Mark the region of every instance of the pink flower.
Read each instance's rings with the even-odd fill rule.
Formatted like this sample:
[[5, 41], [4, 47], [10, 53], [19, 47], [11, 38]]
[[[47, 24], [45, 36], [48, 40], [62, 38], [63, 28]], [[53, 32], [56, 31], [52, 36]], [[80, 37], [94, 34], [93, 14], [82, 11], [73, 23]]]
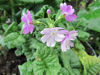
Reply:
[[65, 30], [66, 35], [64, 39], [63, 40], [62, 42], [61, 40], [61, 49], [63, 52], [69, 50], [71, 46], [72, 48], [74, 46], [73, 41], [74, 39], [75, 41], [77, 34], [78, 36], [77, 31], [73, 30], [71, 31], [67, 31]]
[[47, 14], [51, 14], [51, 10], [49, 8], [47, 11]]
[[27, 14], [25, 14], [21, 17], [21, 21], [24, 22], [23, 29], [22, 27], [23, 31], [23, 34], [28, 34], [30, 32], [32, 34], [34, 27], [33, 23], [32, 22], [31, 15], [29, 11], [30, 10], [27, 10]]
[[70, 22], [74, 21], [77, 17], [74, 13], [75, 11], [72, 7], [71, 5], [67, 5], [66, 3], [61, 3], [60, 6], [61, 11], [63, 15], [64, 15], [66, 20]]
[[41, 39], [44, 44], [45, 42], [47, 46], [50, 47], [54, 47], [56, 43], [56, 41], [59, 42], [61, 42], [64, 38], [65, 37], [62, 31], [60, 30], [64, 29], [60, 27], [56, 27], [54, 28], [46, 28], [40, 32], [42, 33], [40, 34], [44, 34], [43, 35]]

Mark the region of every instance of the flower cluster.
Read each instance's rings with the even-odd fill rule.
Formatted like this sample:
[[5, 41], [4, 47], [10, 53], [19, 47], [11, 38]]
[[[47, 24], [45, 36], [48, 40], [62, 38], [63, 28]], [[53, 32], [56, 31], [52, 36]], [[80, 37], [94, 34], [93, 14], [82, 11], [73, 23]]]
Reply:
[[[64, 28], [59, 27], [56, 27], [52, 28], [44, 28], [41, 32], [41, 34], [43, 34], [42, 38], [41, 36], [41, 40], [44, 44], [45, 42], [47, 46], [50, 47], [54, 47], [56, 43], [57, 42], [61, 42], [61, 49], [62, 51], [66, 51], [70, 49], [70, 47], [73, 47], [74, 46], [73, 41], [74, 40], [75, 40], [78, 34], [77, 35], [77, 31], [74, 30], [70, 31], [64, 30]], [[66, 20], [70, 22], [74, 21], [77, 17], [75, 14], [73, 14], [75, 10], [73, 9], [71, 5], [67, 5], [66, 3], [61, 3], [60, 6], [61, 12], [65, 17]], [[21, 19], [24, 24], [22, 30], [23, 28], [23, 34], [28, 34], [29, 32], [32, 33], [34, 28], [33, 21], [32, 23], [31, 15], [28, 9], [27, 12], [27, 13], [23, 15]], [[50, 13], [51, 15], [51, 11], [49, 8], [47, 11], [48, 16]]]
[[30, 32], [32, 34], [34, 27], [34, 26], [32, 22], [31, 15], [29, 11], [30, 10], [27, 10], [27, 14], [24, 14], [21, 18], [22, 22], [24, 22], [23, 28], [22, 28], [24, 32], [22, 33], [24, 34], [28, 34]]
[[75, 11], [72, 7], [71, 5], [67, 5], [66, 3], [61, 3], [60, 6], [61, 11], [63, 15], [64, 15], [66, 20], [69, 22], [70, 22], [74, 21], [77, 17], [74, 13]]
[[70, 47], [73, 47], [74, 46], [73, 41], [74, 39], [75, 41], [77, 34], [78, 36], [77, 31], [74, 30], [72, 31], [63, 30], [63, 28], [57, 27], [53, 28], [46, 28], [40, 32], [42, 33], [40, 34], [43, 34], [43, 37], [41, 38], [42, 42], [47, 44], [48, 47], [54, 47], [56, 43], [57, 42], [61, 42], [61, 49], [62, 51], [66, 51], [70, 49]]

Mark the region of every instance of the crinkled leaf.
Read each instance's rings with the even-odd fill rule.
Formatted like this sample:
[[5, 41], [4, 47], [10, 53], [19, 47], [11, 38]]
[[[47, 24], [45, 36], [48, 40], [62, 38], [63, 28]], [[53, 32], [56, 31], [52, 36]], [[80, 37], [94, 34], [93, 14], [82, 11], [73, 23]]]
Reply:
[[33, 70], [33, 66], [32, 68], [33, 64], [31, 61], [27, 61], [29, 62], [25, 62], [23, 65], [19, 65], [18, 67], [20, 72], [20, 75], [34, 75]]
[[81, 41], [87, 41], [90, 35], [89, 33], [81, 30], [78, 31], [78, 36]]
[[16, 26], [16, 22], [12, 22], [12, 24], [10, 24], [7, 28], [6, 26], [7, 30], [6, 28], [4, 35], [6, 35], [12, 32], [16, 32], [18, 29], [17, 24]]
[[76, 51], [75, 52], [79, 58], [83, 66], [84, 70], [84, 75], [97, 75], [100, 71], [100, 59], [95, 56], [91, 56], [89, 55], [83, 50], [78, 51], [74, 50], [72, 51]]
[[1, 43], [3, 46], [7, 46], [9, 49], [22, 46], [25, 41], [26, 41], [24, 37], [23, 36], [18, 34], [17, 32], [12, 32], [14, 33], [11, 33], [4, 37], [1, 41]]
[[15, 52], [16, 56], [21, 56], [23, 54], [22, 49], [18, 48]]
[[68, 50], [70, 51], [64, 52], [61, 53], [61, 57], [63, 64], [65, 68], [69, 73], [68, 75], [81, 75], [81, 65], [80, 61], [76, 55], [72, 50]]
[[55, 54], [54, 50], [50, 49], [52, 48], [44, 47], [45, 46], [41, 47], [38, 51], [37, 49], [35, 56], [36, 58], [34, 62], [34, 71], [35, 75], [43, 75], [45, 73], [47, 75], [57, 75], [61, 67], [59, 63], [58, 57], [56, 53]]
[[61, 68], [61, 69], [58, 75], [70, 75], [68, 71], [69, 70], [64, 69], [66, 68]]

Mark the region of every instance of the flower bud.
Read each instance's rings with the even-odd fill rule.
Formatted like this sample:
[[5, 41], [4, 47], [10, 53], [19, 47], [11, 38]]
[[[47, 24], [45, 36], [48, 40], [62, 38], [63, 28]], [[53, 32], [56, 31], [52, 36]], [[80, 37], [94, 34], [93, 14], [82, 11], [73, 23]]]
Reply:
[[51, 14], [51, 10], [49, 8], [47, 11], [47, 14]]

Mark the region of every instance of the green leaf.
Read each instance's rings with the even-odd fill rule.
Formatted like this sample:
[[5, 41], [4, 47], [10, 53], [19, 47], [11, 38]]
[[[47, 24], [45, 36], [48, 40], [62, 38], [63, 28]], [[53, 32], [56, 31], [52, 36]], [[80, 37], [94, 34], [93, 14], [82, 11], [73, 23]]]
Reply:
[[48, 5], [44, 5], [40, 10], [41, 11], [38, 11], [35, 15], [36, 19], [37, 17], [40, 18], [44, 18], [44, 16], [46, 12], [46, 10], [47, 10], [49, 6]]
[[81, 9], [78, 13], [78, 18], [83, 18], [83, 17], [87, 19], [88, 20], [100, 17], [100, 16], [99, 12], [100, 14], [100, 9], [98, 9], [94, 11], [88, 11], [84, 9], [82, 11]]
[[85, 42], [86, 41], [87, 41], [90, 35], [89, 33], [81, 30], [78, 31], [78, 36], [80, 40]]
[[89, 23], [88, 26], [89, 29], [92, 30], [99, 32], [100, 32], [100, 27], [97, 25], [100, 24], [100, 20], [99, 22], [100, 18], [100, 8], [93, 11], [91, 9], [90, 11], [84, 10], [80, 10], [78, 14], [78, 18], [83, 18], [87, 19], [88, 23]]
[[53, 14], [54, 10], [51, 6], [45, 5], [35, 14], [35, 18], [44, 18], [47, 13], [46, 14], [47, 9], [50, 9], [52, 12]]
[[45, 0], [19, 0], [17, 1], [28, 3], [40, 3], [44, 1]]
[[41, 48], [37, 50], [35, 56], [36, 58], [34, 62], [34, 68], [33, 66], [34, 70], [34, 74], [37, 75], [44, 75], [44, 73], [47, 75], [57, 75], [60, 70], [61, 66], [60, 66], [58, 57], [54, 50], [51, 49], [53, 48], [49, 48], [45, 46], [42, 46]]
[[76, 39], [74, 42], [75, 46], [74, 44], [75, 49], [80, 50], [85, 50], [85, 47], [81, 44], [79, 40]]
[[77, 15], [79, 19], [80, 18], [86, 18], [88, 14], [88, 11], [85, 9], [83, 9], [79, 11]]
[[95, 19], [91, 19], [89, 22], [88, 28], [95, 31], [100, 32], [100, 25], [99, 27], [100, 23], [100, 18], [93, 18]]
[[8, 26], [4, 34], [5, 35], [6, 35], [12, 32], [16, 32], [18, 28], [17, 27], [16, 22], [12, 22], [12, 24]]
[[10, 5], [8, 4], [11, 3], [5, 0], [0, 0], [0, 10], [9, 10], [10, 9]]
[[88, 8], [92, 11], [94, 11], [100, 8], [100, 0], [97, 0], [95, 1], [88, 6]]
[[32, 68], [33, 64], [31, 61], [27, 61], [29, 62], [25, 62], [23, 65], [19, 65], [18, 67], [20, 72], [20, 75], [34, 75], [33, 70], [33, 66]]
[[70, 75], [68, 71], [69, 70], [64, 69], [66, 68], [61, 68], [61, 69], [58, 75]]
[[87, 67], [86, 66], [87, 70], [87, 75], [97, 75], [100, 71], [100, 59], [95, 56], [89, 56], [85, 58], [84, 57], [84, 61], [87, 61], [85, 62]]
[[86, 31], [88, 26], [88, 23], [87, 18], [86, 20], [83, 16], [82, 18], [77, 19], [73, 22], [72, 23], [74, 27], [77, 31], [80, 30]]
[[20, 49], [17, 49], [15, 52], [16, 56], [21, 56], [23, 54], [22, 49], [18, 48]]
[[1, 40], [1, 44], [4, 46], [7, 46], [10, 50], [11, 48], [20, 47], [22, 45], [24, 45], [22, 44], [26, 41], [25, 38], [21, 35], [20, 35], [16, 32], [12, 32], [14, 33], [11, 33], [6, 36]]
[[4, 30], [5, 32], [7, 30], [8, 26], [8, 24], [3, 24], [2, 27]]
[[61, 4], [62, 0], [51, 0], [53, 1], [49, 0], [44, 0], [44, 3], [50, 5], [48, 6], [52, 6], [55, 10], [55, 12], [58, 8], [59, 10], [60, 2]]
[[[44, 0], [44, 2], [37, 4], [34, 5], [34, 12], [38, 13], [38, 12], [42, 7], [46, 5], [51, 6], [54, 8], [54, 11], [50, 8], [52, 10], [52, 14], [55, 10], [56, 13], [58, 11], [60, 4], [62, 1], [63, 0], [51, 0], [53, 1], [49, 0]], [[46, 12], [45, 11], [45, 13], [46, 13]]]
[[97, 75], [100, 71], [100, 59], [95, 56], [91, 56], [89, 55], [83, 50], [78, 51], [74, 50], [72, 51], [76, 51], [75, 52], [79, 58], [83, 66], [84, 70], [84, 75]]
[[68, 50], [70, 51], [64, 52], [61, 53], [61, 57], [63, 64], [65, 68], [69, 73], [69, 75], [81, 75], [81, 70], [80, 72], [81, 68], [81, 65], [80, 61], [73, 51], [72, 50]]
[[[31, 51], [28, 49], [27, 51], [22, 52], [25, 54], [26, 57], [28, 62], [29, 61], [34, 59], [34, 52], [36, 51], [32, 50]], [[28, 50], [29, 50], [29, 51]]]

